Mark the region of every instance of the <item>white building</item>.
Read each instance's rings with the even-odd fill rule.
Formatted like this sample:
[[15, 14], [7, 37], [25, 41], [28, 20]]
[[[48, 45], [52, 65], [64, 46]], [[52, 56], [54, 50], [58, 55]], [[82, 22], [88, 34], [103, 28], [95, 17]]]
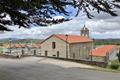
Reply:
[[92, 50], [89, 55], [90, 55], [92, 59], [90, 60], [94, 61], [101, 62], [106, 62], [107, 63], [113, 60], [117, 59], [117, 57], [118, 49], [116, 45], [104, 45], [106, 46], [102, 46], [98, 48]]

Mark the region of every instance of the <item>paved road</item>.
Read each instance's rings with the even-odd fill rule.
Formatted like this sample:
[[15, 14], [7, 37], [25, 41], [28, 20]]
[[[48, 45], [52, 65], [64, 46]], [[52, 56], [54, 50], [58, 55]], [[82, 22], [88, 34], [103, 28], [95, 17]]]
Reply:
[[43, 58], [29, 57], [31, 58], [17, 59], [0, 59], [0, 80], [120, 80], [120, 73], [116, 73], [106, 72], [97, 71], [85, 69], [83, 69], [78, 66], [73, 66], [77, 64], [72, 63], [74, 64], [74, 65], [70, 67], [66, 67], [64, 63], [63, 65], [61, 61], [59, 61], [59, 59], [57, 63], [61, 62], [61, 65], [63, 66], [57, 65], [59, 64], [48, 63], [44, 61], [49, 61], [49, 62], [52, 60], [47, 58]]

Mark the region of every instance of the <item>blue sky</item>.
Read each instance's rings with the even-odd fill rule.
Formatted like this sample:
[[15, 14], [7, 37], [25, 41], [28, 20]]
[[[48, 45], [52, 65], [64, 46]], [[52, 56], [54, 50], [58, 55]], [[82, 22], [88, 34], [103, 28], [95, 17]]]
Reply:
[[[85, 15], [84, 13], [80, 12], [80, 14], [76, 17], [75, 18], [74, 16], [76, 12], [73, 8], [69, 7], [67, 10], [73, 13], [70, 13], [70, 17], [74, 17], [73, 19], [73, 20], [59, 24], [56, 25], [52, 25], [47, 27], [33, 26], [29, 29], [21, 28], [20, 29], [16, 26], [17, 27], [13, 26], [8, 26], [9, 28], [13, 28], [14, 31], [13, 32], [9, 32], [1, 33], [0, 35], [0, 39], [5, 38], [22, 38], [20, 39], [27, 38], [33, 38], [38, 39], [36, 38], [42, 39], [40, 38], [45, 38], [53, 34], [69, 34], [80, 35], [80, 30], [84, 25], [85, 23], [86, 27], [90, 30], [90, 37], [93, 38], [120, 38], [120, 16], [114, 17], [113, 17], [109, 15], [104, 13], [98, 14], [94, 12], [92, 13], [96, 16], [92, 19], [88, 19]], [[64, 15], [57, 14], [57, 16], [61, 17], [62, 16]], [[118, 15], [120, 14], [119, 12], [120, 12], [118, 9]], [[65, 15], [64, 17], [66, 17]]]

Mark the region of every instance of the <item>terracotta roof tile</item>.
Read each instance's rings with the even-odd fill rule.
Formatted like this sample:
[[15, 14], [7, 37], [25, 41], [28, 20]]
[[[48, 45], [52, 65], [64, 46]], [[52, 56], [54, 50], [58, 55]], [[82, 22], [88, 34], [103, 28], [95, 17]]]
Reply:
[[39, 44], [33, 44], [32, 47], [37, 48], [41, 48], [41, 45]]
[[3, 46], [6, 48], [22, 48], [26, 46], [25, 44], [10, 44], [12, 45], [8, 44]]
[[58, 35], [53, 35], [56, 37], [61, 39], [65, 41], [67, 40], [68, 43], [75, 43], [88, 42], [92, 42], [93, 40], [86, 37], [75, 35], [66, 35], [68, 36], [61, 34], [56, 34]]
[[117, 47], [116, 45], [106, 45], [101, 47], [100, 47], [93, 50], [91, 52], [89, 55], [96, 56], [106, 56], [107, 54], [108, 53], [113, 50], [113, 49]]

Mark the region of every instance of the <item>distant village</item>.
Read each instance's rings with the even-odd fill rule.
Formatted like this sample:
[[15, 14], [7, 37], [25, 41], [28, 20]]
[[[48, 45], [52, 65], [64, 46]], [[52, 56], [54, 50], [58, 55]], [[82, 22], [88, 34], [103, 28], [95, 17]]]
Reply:
[[80, 30], [80, 35], [76, 35], [62, 34], [54, 34], [50, 36], [41, 42], [40, 42], [36, 44], [31, 42], [31, 44], [19, 43], [12, 43], [11, 41], [7, 44], [3, 45], [3, 49], [2, 54], [8, 55], [12, 56], [11, 55], [19, 58], [23, 56], [38, 56], [47, 57], [60, 58], [66, 59], [77, 60], [99, 62], [109, 63], [110, 62], [113, 60], [117, 59], [117, 54], [119, 50], [117, 46], [118, 45], [109, 45], [95, 46], [94, 41], [94, 39], [91, 39], [89, 35], [90, 33], [89, 29], [85, 26]]

